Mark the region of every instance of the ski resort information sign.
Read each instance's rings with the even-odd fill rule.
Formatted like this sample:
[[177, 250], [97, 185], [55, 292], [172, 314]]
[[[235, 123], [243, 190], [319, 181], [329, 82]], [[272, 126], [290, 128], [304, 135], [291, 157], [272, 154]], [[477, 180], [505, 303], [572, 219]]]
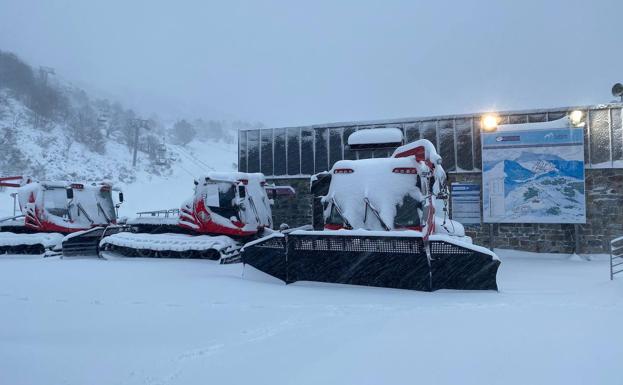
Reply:
[[451, 188], [452, 219], [464, 224], [481, 224], [480, 205], [480, 192], [481, 188], [480, 184], [472, 183], [462, 183], [452, 182]]
[[584, 139], [582, 127], [573, 127], [567, 117], [553, 122], [501, 125], [495, 132], [482, 132], [482, 145], [483, 221], [487, 223], [586, 223], [584, 164]]

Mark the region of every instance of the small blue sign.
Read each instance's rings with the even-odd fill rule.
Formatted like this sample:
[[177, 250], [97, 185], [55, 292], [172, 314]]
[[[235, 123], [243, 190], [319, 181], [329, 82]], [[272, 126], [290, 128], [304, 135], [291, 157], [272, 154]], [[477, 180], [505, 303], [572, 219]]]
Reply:
[[474, 183], [457, 183], [455, 182], [451, 184], [451, 199], [452, 219], [464, 224], [481, 224], [481, 213], [480, 206], [481, 199], [480, 194], [482, 185]]

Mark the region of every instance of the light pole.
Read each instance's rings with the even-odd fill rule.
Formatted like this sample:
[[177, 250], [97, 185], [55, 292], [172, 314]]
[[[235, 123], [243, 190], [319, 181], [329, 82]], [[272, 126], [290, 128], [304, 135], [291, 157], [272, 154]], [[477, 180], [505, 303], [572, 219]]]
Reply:
[[10, 195], [13, 199], [13, 217], [17, 216], [16, 215], [16, 203], [17, 193], [11, 193]]
[[48, 76], [49, 74], [54, 75], [55, 75], [55, 71], [54, 68], [44, 66], [40, 66], [39, 69], [39, 71], [41, 78], [46, 86], [47, 86], [47, 82]]
[[139, 140], [139, 131], [141, 127], [146, 129], [149, 130], [148, 120], [144, 119], [134, 119], [133, 122], [134, 130], [135, 128], [134, 134], [134, 138], [133, 161], [133, 167], [136, 167], [137, 155]]

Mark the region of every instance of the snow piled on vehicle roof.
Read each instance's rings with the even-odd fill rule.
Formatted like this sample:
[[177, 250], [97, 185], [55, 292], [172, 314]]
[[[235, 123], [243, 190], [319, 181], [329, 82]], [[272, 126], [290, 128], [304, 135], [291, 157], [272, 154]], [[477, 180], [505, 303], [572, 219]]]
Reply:
[[348, 138], [348, 145], [380, 144], [389, 143], [402, 143], [403, 139], [402, 131], [398, 128], [377, 128], [375, 129], [365, 129], [354, 132]]
[[442, 162], [442, 157], [438, 153], [434, 145], [429, 140], [425, 139], [421, 139], [406, 144], [397, 148], [392, 155], [392, 157], [399, 157], [403, 154], [413, 150], [419, 147], [423, 147], [425, 150], [425, 159], [430, 160], [434, 164], [439, 166]]
[[[393, 229], [394, 219], [396, 215], [396, 205], [401, 204], [405, 195], [410, 195], [417, 200], [421, 200], [421, 193], [416, 186], [417, 174], [408, 174], [394, 173], [393, 168], [413, 168], [417, 166], [414, 158], [385, 158], [356, 160], [344, 160], [336, 162], [332, 169], [332, 180], [328, 195], [323, 198], [323, 202], [336, 201], [345, 217], [354, 229], [383, 230], [382, 225], [370, 211], [364, 224], [366, 205], [364, 199], [368, 198], [371, 203], [379, 212], [381, 218], [386, 225]], [[353, 173], [335, 173], [340, 169], [352, 169]]]

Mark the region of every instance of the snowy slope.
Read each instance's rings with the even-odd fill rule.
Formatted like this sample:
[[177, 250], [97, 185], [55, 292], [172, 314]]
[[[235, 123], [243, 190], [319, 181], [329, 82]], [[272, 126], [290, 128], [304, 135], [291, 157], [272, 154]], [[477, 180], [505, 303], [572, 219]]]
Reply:
[[[120, 211], [120, 215], [132, 217], [137, 211], [167, 208], [178, 208], [184, 200], [192, 194], [193, 178], [209, 171], [231, 171], [236, 169], [236, 144], [217, 141], [202, 141], [196, 140], [183, 147], [171, 144], [166, 145], [168, 153], [174, 160], [170, 167], [155, 167], [149, 162], [147, 154], [139, 152], [137, 167], [132, 168], [132, 152], [127, 146], [112, 140], [107, 140], [105, 153], [101, 154], [91, 151], [82, 144], [69, 140], [66, 131], [55, 125], [42, 129], [36, 129], [30, 126], [25, 117], [28, 111], [22, 104], [10, 98], [10, 111], [0, 118], [0, 129], [7, 127], [16, 127], [18, 133], [16, 137], [17, 145], [30, 161], [30, 166], [21, 173], [48, 180], [111, 180], [124, 189], [126, 201]], [[0, 218], [13, 215], [13, 202], [9, 195], [12, 189], [0, 190]], [[6, 175], [5, 170], [0, 169], [0, 176]], [[15, 116], [22, 116], [16, 123]]]
[[204, 175], [210, 171], [236, 171], [237, 149], [236, 144], [229, 144], [221, 142], [208, 142], [194, 141], [184, 147], [169, 144], [169, 149], [175, 156], [177, 160], [173, 163], [169, 176], [156, 176], [144, 171], [137, 174], [137, 178], [135, 182], [120, 184], [124, 191], [126, 201], [122, 206], [119, 215], [133, 217], [136, 212], [180, 207], [183, 201], [192, 196], [194, 187], [193, 182], [194, 178]]
[[619, 326], [623, 317], [623, 277], [609, 282], [607, 263], [602, 257], [590, 262], [564, 256], [541, 255], [495, 250], [504, 260], [498, 276], [500, 292], [441, 291], [432, 293], [303, 282], [287, 286], [242, 265], [215, 265], [208, 261], [152, 259], [118, 259], [114, 260], [0, 257], [0, 371], [3, 383], [15, 385], [36, 384], [171, 384], [315, 384], [619, 384], [623, 341]]

